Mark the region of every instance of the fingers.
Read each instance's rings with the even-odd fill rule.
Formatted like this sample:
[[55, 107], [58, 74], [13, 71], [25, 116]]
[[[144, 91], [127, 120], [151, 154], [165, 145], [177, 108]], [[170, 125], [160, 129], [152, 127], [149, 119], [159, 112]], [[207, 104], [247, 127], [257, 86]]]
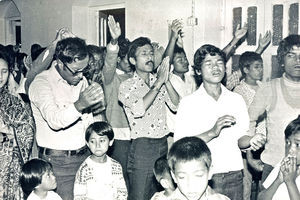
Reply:
[[235, 124], [236, 123], [236, 119], [233, 116], [229, 115], [225, 115], [219, 118], [218, 119], [216, 123], [218, 131], [219, 130], [220, 130], [225, 127], [229, 127]]

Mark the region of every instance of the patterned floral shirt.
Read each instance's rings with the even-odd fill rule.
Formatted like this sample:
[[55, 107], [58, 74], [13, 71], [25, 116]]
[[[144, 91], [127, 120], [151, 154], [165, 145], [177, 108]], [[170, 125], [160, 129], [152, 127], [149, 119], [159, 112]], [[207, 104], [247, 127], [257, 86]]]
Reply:
[[172, 102], [169, 96], [165, 86], [163, 85], [160, 90], [152, 104], [146, 111], [144, 107], [143, 97], [149, 92], [150, 88], [154, 83], [156, 81], [156, 77], [150, 73], [150, 86], [149, 88], [142, 78], [135, 72], [132, 78], [128, 79], [121, 84], [119, 90], [119, 99], [123, 105], [126, 114], [130, 125], [131, 131], [131, 138], [134, 139], [142, 137], [153, 138], [161, 138], [168, 134], [169, 132], [166, 122], [166, 109], [165, 102], [169, 106], [171, 110], [176, 110], [176, 106]]

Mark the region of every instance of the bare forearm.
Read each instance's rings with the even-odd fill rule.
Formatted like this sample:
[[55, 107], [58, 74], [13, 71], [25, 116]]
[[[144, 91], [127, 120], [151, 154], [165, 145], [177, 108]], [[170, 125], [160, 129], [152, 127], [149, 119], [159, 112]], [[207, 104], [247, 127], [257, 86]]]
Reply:
[[293, 182], [287, 182], [286, 184], [288, 191], [290, 199], [291, 200], [299, 200], [300, 198], [300, 196], [299, 189], [298, 189], [296, 184], [295, 181], [291, 181]]
[[239, 40], [240, 39], [238, 39], [234, 37], [228, 44], [228, 45], [225, 46], [222, 51], [224, 52], [226, 56], [226, 59], [227, 61], [230, 57], [231, 52], [233, 51], [235, 47]]
[[274, 182], [266, 189], [260, 192], [258, 196], [258, 200], [272, 200], [272, 199], [274, 195], [281, 183], [280, 182], [277, 177]]
[[206, 142], [206, 143], [211, 141], [213, 139], [217, 137], [216, 133], [211, 129], [207, 131], [196, 136], [201, 139], [205, 142]]
[[163, 84], [158, 81], [156, 81], [153, 85], [149, 91], [143, 98], [144, 106], [145, 110], [147, 110], [152, 104], [160, 90], [162, 86], [162, 85]]
[[170, 81], [167, 81], [166, 85], [165, 83], [167, 91], [171, 100], [173, 104], [177, 106], [179, 103], [179, 101], [180, 99], [178, 94], [174, 88]]
[[174, 50], [176, 43], [176, 38], [170, 38], [169, 42], [165, 51], [163, 57], [164, 58], [168, 56], [169, 56], [170, 60], [170, 62], [173, 58]]

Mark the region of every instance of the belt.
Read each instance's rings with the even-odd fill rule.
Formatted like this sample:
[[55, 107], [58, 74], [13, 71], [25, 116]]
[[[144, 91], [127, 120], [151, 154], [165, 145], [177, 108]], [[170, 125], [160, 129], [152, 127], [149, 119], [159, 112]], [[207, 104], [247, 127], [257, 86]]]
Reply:
[[43, 154], [44, 155], [65, 155], [67, 156], [80, 155], [84, 154], [87, 150], [87, 147], [85, 146], [81, 148], [76, 150], [59, 150], [51, 149], [43, 147], [38, 147], [39, 151], [39, 153]]

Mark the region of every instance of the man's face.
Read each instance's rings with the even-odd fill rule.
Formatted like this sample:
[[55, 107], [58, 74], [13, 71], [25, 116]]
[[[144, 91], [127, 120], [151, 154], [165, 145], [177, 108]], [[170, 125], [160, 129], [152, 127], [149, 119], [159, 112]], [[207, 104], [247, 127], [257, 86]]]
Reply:
[[118, 63], [118, 65], [119, 69], [126, 73], [128, 73], [132, 71], [132, 70], [128, 61], [128, 59], [127, 55], [122, 59], [119, 58]]
[[207, 54], [201, 66], [201, 70], [203, 82], [212, 83], [216, 84], [221, 82], [225, 74], [225, 67], [224, 62], [221, 56], [217, 55], [212, 56], [208, 54]]
[[298, 133], [292, 135], [288, 138], [286, 140], [286, 144], [285, 148], [286, 156], [289, 155], [297, 156], [296, 157], [297, 161], [297, 165], [300, 165], [300, 131], [296, 132]]
[[244, 70], [246, 74], [246, 76], [247, 76], [253, 80], [257, 81], [257, 80], [261, 81], [263, 77], [263, 65], [262, 61], [255, 61], [248, 67], [250, 68], [244, 68]]
[[141, 47], [138, 47], [135, 56], [135, 58], [131, 58], [133, 62], [132, 64], [134, 64], [137, 72], [146, 73], [144, 72], [148, 73], [152, 72], [154, 68], [154, 54], [152, 46], [148, 44], [145, 45]]
[[103, 54], [95, 54], [97, 53], [93, 54], [94, 62], [92, 63], [92, 67], [93, 67], [95, 71], [94, 72], [95, 74], [99, 74], [101, 71], [103, 67], [104, 63], [104, 59]]
[[207, 187], [208, 183], [208, 169], [203, 160], [197, 159], [198, 160], [184, 161], [180, 161], [175, 164], [175, 169], [173, 173], [172, 171], [172, 176], [182, 194], [189, 200], [197, 200], [201, 198], [201, 197], [204, 193]]
[[189, 67], [188, 69], [189, 64], [185, 54], [183, 52], [181, 53], [176, 53], [174, 56], [173, 61], [174, 71], [178, 73], [183, 74], [189, 71]]
[[284, 56], [284, 66], [286, 75], [288, 79], [295, 81], [300, 82], [300, 47], [294, 46], [293, 46], [289, 52]]
[[83, 76], [83, 71], [87, 66], [89, 61], [89, 57], [87, 56], [85, 59], [81, 60], [75, 59], [75, 61], [69, 64], [70, 63], [62, 63], [62, 61], [58, 60], [58, 62], [62, 68], [61, 73], [60, 73], [64, 80], [66, 80], [68, 84], [72, 85], [76, 85], [82, 80]]

